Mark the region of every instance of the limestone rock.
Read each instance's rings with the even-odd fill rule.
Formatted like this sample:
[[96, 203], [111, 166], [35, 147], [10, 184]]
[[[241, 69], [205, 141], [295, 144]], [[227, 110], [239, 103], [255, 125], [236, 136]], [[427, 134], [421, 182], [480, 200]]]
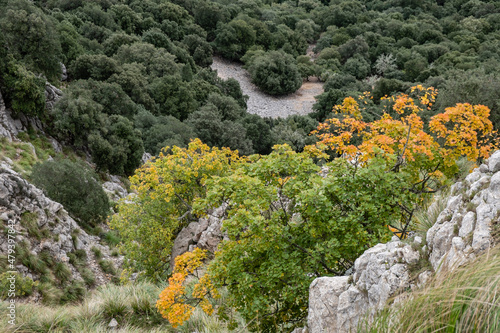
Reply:
[[[396, 238], [385, 244], [379, 244], [367, 250], [355, 261], [351, 277], [321, 277], [314, 280], [310, 287], [308, 326], [311, 333], [336, 332], [347, 332], [356, 331], [361, 318], [367, 318], [369, 323], [375, 312], [385, 306], [389, 298], [397, 295], [399, 291], [423, 287], [432, 275], [467, 264], [493, 244], [490, 228], [493, 223], [498, 223], [500, 218], [500, 150], [490, 157], [488, 162], [468, 175], [464, 181], [453, 185], [445, 208], [439, 215], [434, 225], [426, 232], [426, 246], [420, 237], [415, 237], [412, 245], [400, 241]], [[420, 260], [429, 260], [435, 272], [427, 271], [419, 274], [414, 281], [410, 278], [409, 267]], [[405, 297], [397, 296], [394, 302], [404, 301]], [[428, 211], [435, 210], [437, 203], [433, 203]], [[413, 248], [421, 248], [420, 252]], [[421, 253], [426, 256], [421, 259]]]
[[213, 253], [216, 251], [218, 245], [225, 237], [221, 231], [222, 223], [227, 205], [223, 204], [212, 212], [206, 217], [201, 218], [196, 222], [191, 222], [189, 225], [182, 229], [175, 239], [171, 255], [170, 266], [173, 267], [176, 257], [188, 251], [192, 251], [196, 247], [208, 250]]
[[11, 142], [15, 136], [16, 137], [19, 132], [24, 130], [24, 126], [22, 125], [21, 121], [17, 119], [13, 119], [11, 111], [7, 109], [1, 93], [0, 91], [0, 136], [5, 137]]
[[[80, 273], [69, 261], [68, 254], [76, 250], [83, 250], [88, 258], [87, 265], [96, 277], [96, 285], [108, 284], [110, 278], [106, 276], [95, 260], [91, 248], [96, 247], [100, 249], [103, 254], [104, 259], [113, 261], [115, 266], [120, 266], [124, 257], [111, 257], [109, 247], [101, 245], [99, 237], [87, 234], [66, 211], [60, 203], [55, 202], [44, 195], [42, 191], [26, 181], [17, 173], [4, 164], [0, 164], [0, 218], [14, 221], [14, 227], [17, 232], [16, 243], [25, 242], [29, 250], [34, 254], [39, 254], [42, 250], [46, 250], [58, 260], [67, 263], [72, 273], [71, 280], [82, 280]], [[23, 217], [27, 212], [36, 217], [37, 227], [49, 232], [42, 239], [32, 236], [21, 223]], [[7, 248], [7, 238], [6, 233], [0, 233], [0, 254], [6, 254]], [[35, 280], [39, 278], [38, 274], [23, 266], [17, 268], [24, 276], [30, 276]]]
[[129, 194], [122, 184], [119, 180], [109, 181], [102, 184], [103, 189], [111, 200], [116, 202], [117, 201], [121, 199], [126, 197]]
[[488, 160], [488, 167], [490, 172], [495, 173], [499, 171], [500, 171], [500, 150], [492, 154]]
[[114, 329], [118, 327], [118, 323], [116, 319], [114, 318], [112, 318], [108, 325], [108, 326], [110, 329]]
[[337, 329], [337, 313], [339, 300], [339, 296], [348, 289], [349, 285], [348, 282], [350, 277], [344, 276], [340, 277], [321, 277], [314, 280], [311, 284], [309, 290], [309, 307], [308, 320], [310, 332], [329, 332], [328, 329]]
[[46, 104], [47, 109], [51, 110], [57, 102], [58, 100], [62, 98], [63, 94], [61, 90], [51, 84], [47, 81], [45, 86], [45, 90]]

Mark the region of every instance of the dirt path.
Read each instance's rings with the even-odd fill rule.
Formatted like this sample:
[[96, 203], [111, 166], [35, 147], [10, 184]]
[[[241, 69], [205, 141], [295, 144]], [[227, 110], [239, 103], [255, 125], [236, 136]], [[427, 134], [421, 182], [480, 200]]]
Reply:
[[304, 115], [312, 112], [312, 106], [315, 102], [315, 97], [323, 92], [323, 84], [317, 81], [305, 82], [299, 90], [292, 94], [284, 96], [275, 97], [264, 93], [257, 88], [250, 80], [250, 76], [246, 70], [242, 68], [241, 64], [229, 61], [215, 56], [211, 68], [218, 71], [218, 76], [224, 79], [232, 77], [238, 81], [244, 94], [250, 96], [247, 104], [249, 113], [257, 114], [263, 117], [273, 117], [271, 118], [285, 117], [295, 114]]

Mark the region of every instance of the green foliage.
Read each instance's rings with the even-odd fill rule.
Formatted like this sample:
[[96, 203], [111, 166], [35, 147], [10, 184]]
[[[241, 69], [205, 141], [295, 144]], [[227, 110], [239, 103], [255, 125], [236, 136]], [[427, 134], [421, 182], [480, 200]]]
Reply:
[[500, 88], [500, 75], [496, 73], [487, 74], [481, 69], [477, 70], [461, 71], [452, 72], [447, 80], [442, 85], [437, 101], [437, 106], [439, 111], [443, 111], [447, 107], [453, 106], [457, 103], [461, 103], [467, 101], [468, 103], [485, 105], [489, 107], [491, 111], [490, 119], [497, 130], [500, 128], [500, 97], [497, 92]]
[[102, 252], [99, 248], [95, 247], [92, 247], [91, 250], [94, 254], [97, 259], [101, 259], [103, 255], [102, 256]]
[[226, 58], [237, 60], [243, 56], [251, 46], [253, 46], [256, 40], [256, 34], [253, 28], [248, 23], [243, 20], [233, 20], [227, 24], [220, 24], [216, 32], [216, 37], [214, 43], [216, 50]]
[[4, 300], [8, 298], [11, 299], [13, 295], [8, 294], [14, 293], [15, 297], [20, 297], [32, 295], [33, 289], [36, 285], [31, 278], [27, 277], [23, 277], [20, 273], [16, 272], [5, 272], [0, 274], [0, 299]]
[[50, 236], [50, 232], [47, 228], [40, 229], [38, 225], [38, 213], [25, 212], [21, 215], [21, 219], [20, 221], [21, 225], [25, 228], [30, 236], [34, 237], [39, 240], [43, 238], [47, 238]]
[[142, 111], [137, 114], [134, 119], [135, 127], [141, 131], [145, 151], [157, 155], [164, 147], [175, 145], [181, 147], [186, 147], [190, 140], [196, 137], [192, 127], [172, 116], [162, 116], [156, 117], [148, 111]]
[[328, 165], [329, 173], [325, 179], [318, 175], [319, 168], [306, 153], [296, 154], [287, 145], [275, 146], [275, 151], [269, 155], [254, 159], [254, 163], [244, 164], [227, 177], [215, 177], [207, 181], [208, 192], [205, 199], [200, 198], [195, 206], [199, 213], [228, 202], [227, 215], [222, 228], [229, 235], [229, 240], [223, 241], [208, 269], [209, 277], [218, 285], [228, 285], [230, 304], [240, 312], [253, 329], [265, 332], [280, 330], [291, 330], [296, 326], [303, 325], [307, 311], [309, 285], [315, 277], [342, 274], [365, 249], [390, 237], [385, 226], [388, 222], [399, 219], [398, 203], [404, 202], [410, 199], [404, 188], [405, 179], [403, 175], [385, 172], [385, 161], [373, 160], [362, 168], [356, 168], [344, 160], [336, 160]]
[[35, 165], [31, 177], [32, 182], [44, 191], [47, 196], [54, 200], [63, 204], [70, 214], [85, 228], [93, 227], [104, 220], [109, 212], [109, 203], [106, 195], [99, 183], [97, 176], [90, 168], [85, 165], [67, 160], [52, 160]]
[[65, 287], [61, 296], [60, 301], [61, 304], [78, 302], [82, 300], [85, 295], [86, 291], [85, 285], [80, 281], [75, 281]]
[[0, 81], [2, 90], [5, 94], [6, 102], [12, 109], [15, 115], [24, 114], [30, 116], [36, 116], [43, 117], [45, 113], [45, 81], [27, 69], [21, 64], [11, 59], [4, 67], [0, 61], [0, 74], [2, 74]]
[[104, 272], [108, 274], [115, 275], [116, 273], [116, 269], [113, 264], [112, 261], [101, 259], [103, 260], [99, 260], [98, 263], [101, 268]]
[[97, 80], [106, 80], [114, 74], [119, 73], [120, 69], [119, 65], [115, 60], [104, 55], [95, 55], [85, 54], [80, 56], [74, 61], [69, 69], [69, 74], [75, 79], [87, 79], [91, 78]]
[[295, 60], [293, 57], [283, 52], [272, 51], [259, 56], [254, 57], [248, 66], [252, 81], [254, 83], [267, 93], [274, 95], [281, 95], [295, 92], [302, 84], [302, 79], [297, 67]]
[[31, 70], [46, 75], [49, 80], [54, 81], [58, 80], [61, 72], [59, 61], [61, 54], [61, 45], [54, 25], [50, 18], [32, 3], [26, 0], [9, 0], [6, 5], [2, 5], [3, 9], [0, 15], [0, 31], [3, 36], [6, 46], [10, 53], [14, 55], [16, 59], [21, 60]]
[[120, 203], [118, 208], [119, 212], [111, 218], [110, 227], [118, 231], [122, 239], [121, 249], [126, 255], [126, 265], [138, 271], [144, 270], [147, 276], [158, 279], [166, 276], [171, 248], [176, 235], [182, 228], [191, 222], [197, 220], [197, 216], [193, 214], [191, 206], [194, 199], [205, 196], [206, 189], [204, 185], [205, 180], [213, 175], [227, 175], [236, 164], [239, 159], [235, 153], [225, 149], [221, 150], [203, 145], [199, 140], [195, 140], [190, 143], [188, 148], [184, 149], [173, 146], [171, 154], [166, 155], [162, 154], [156, 159], [137, 170], [136, 175], [131, 178], [132, 188], [137, 192], [136, 196]]
[[135, 169], [140, 165], [142, 156], [144, 151], [141, 136], [138, 130], [133, 128], [133, 123], [128, 119], [118, 115], [112, 115], [107, 120], [105, 130], [100, 133], [94, 131], [89, 137], [89, 148], [92, 154], [92, 159], [96, 164], [98, 170], [103, 170], [108, 171], [113, 174], [128, 175], [132, 174]]
[[68, 281], [71, 276], [71, 271], [67, 265], [65, 263], [61, 262], [57, 262], [53, 268], [53, 270], [55, 277], [59, 280], [60, 284], [63, 284]]
[[271, 130], [271, 134], [272, 142], [276, 144], [287, 144], [295, 151], [299, 152], [303, 150], [306, 145], [316, 143], [316, 137], [308, 134], [317, 127], [318, 122], [309, 116], [305, 116], [293, 115], [295, 116], [290, 116], [285, 119], [279, 119], [275, 121]]

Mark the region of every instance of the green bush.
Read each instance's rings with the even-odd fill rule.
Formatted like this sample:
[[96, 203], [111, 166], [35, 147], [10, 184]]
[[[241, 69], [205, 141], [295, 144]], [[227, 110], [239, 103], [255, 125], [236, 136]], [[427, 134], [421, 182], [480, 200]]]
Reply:
[[15, 288], [15, 297], [23, 296], [27, 296], [32, 294], [33, 288], [35, 284], [31, 278], [27, 277], [23, 277], [20, 273], [16, 272], [13, 273], [9, 272], [5, 272], [0, 275], [0, 299], [5, 299], [10, 296], [9, 294], [11, 289], [12, 281]]
[[104, 220], [109, 212], [109, 202], [107, 196], [99, 183], [97, 176], [94, 171], [82, 163], [74, 162], [67, 160], [53, 160], [34, 165], [31, 179], [34, 184], [42, 189], [47, 196], [56, 201], [61, 203], [83, 228], [93, 227]]
[[272, 95], [282, 95], [294, 92], [301, 87], [302, 83], [301, 75], [297, 67], [295, 60], [292, 56], [281, 51], [272, 51], [260, 56], [253, 58], [249, 66], [249, 71], [251, 76], [252, 82], [264, 91]]

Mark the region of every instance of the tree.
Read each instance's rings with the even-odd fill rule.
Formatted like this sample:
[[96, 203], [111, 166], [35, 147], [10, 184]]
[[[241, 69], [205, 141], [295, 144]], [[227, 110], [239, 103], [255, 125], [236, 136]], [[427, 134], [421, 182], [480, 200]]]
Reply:
[[290, 55], [280, 51], [270, 51], [263, 55], [254, 58], [249, 67], [249, 71], [253, 82], [264, 91], [272, 95], [281, 95], [294, 92], [302, 86], [302, 79], [295, 62], [295, 59]]
[[177, 146], [182, 148], [186, 148], [191, 139], [195, 138], [196, 136], [192, 127], [171, 116], [162, 116], [156, 117], [148, 111], [142, 109], [134, 118], [135, 127], [141, 131], [145, 151], [157, 156], [165, 146]]
[[[316, 146], [305, 148], [325, 158], [324, 152], [331, 151], [360, 165], [376, 157], [384, 157], [390, 159], [397, 155], [397, 161], [390, 166], [388, 172], [399, 172], [408, 174], [408, 191], [419, 195], [419, 201], [428, 193], [433, 193], [440, 188], [445, 180], [453, 177], [458, 170], [457, 161], [462, 155], [474, 162], [487, 158], [499, 145], [489, 117], [489, 108], [481, 105], [461, 104], [445, 109], [444, 113], [434, 115], [426, 125], [419, 115], [425, 109], [430, 109], [435, 102], [437, 93], [433, 87], [427, 88], [419, 85], [411, 88], [411, 95], [399, 94], [383, 100], [389, 103], [384, 106], [384, 113], [380, 118], [370, 122], [363, 121], [362, 111], [368, 94], [359, 97], [360, 102], [351, 97], [346, 98], [342, 104], [333, 108], [335, 112], [344, 116], [328, 119], [317, 128], [313, 133], [318, 135], [319, 141]], [[406, 231], [418, 203], [417, 201], [409, 206], [402, 208], [402, 214], [405, 216], [401, 230]], [[430, 132], [424, 131], [427, 125]]]
[[[447, 177], [455, 175], [458, 157], [465, 156], [472, 160], [488, 157], [490, 152], [498, 147], [498, 142], [491, 141], [492, 127], [488, 107], [459, 104], [432, 118], [428, 126], [433, 135], [425, 133], [418, 113], [435, 103], [436, 93], [434, 88], [412, 87], [411, 96], [402, 94], [386, 100], [396, 116], [392, 118], [387, 112], [379, 119], [368, 123], [363, 121], [362, 104], [350, 97], [333, 109], [343, 117], [329, 119], [320, 125], [316, 132], [321, 140], [315, 146], [307, 146], [304, 153], [294, 153], [288, 145], [276, 146], [270, 155], [249, 157], [249, 163], [242, 164], [228, 176], [206, 179], [207, 196], [198, 198], [193, 205], [195, 213], [202, 214], [225, 203], [227, 216], [222, 223], [222, 229], [229, 237], [220, 244], [204, 275], [195, 285], [190, 300], [173, 298], [162, 299], [173, 292], [167, 289], [163, 292], [159, 302], [162, 313], [171, 315], [174, 308], [178, 310], [173, 316], [166, 316], [176, 324], [188, 319], [193, 308], [188, 302], [207, 303], [211, 297], [218, 296], [212, 289], [224, 286], [230, 291], [227, 303], [241, 313], [253, 330], [264, 332], [290, 331], [303, 325], [308, 302], [307, 292], [311, 281], [318, 276], [343, 274], [363, 251], [377, 243], [390, 238], [386, 224], [402, 223], [405, 234], [416, 205]], [[326, 163], [327, 174], [322, 176], [312, 157], [329, 159], [325, 152], [330, 149], [342, 156]], [[186, 254], [179, 262], [192, 262], [195, 268], [205, 253]], [[181, 290], [185, 274], [174, 281], [177, 290]], [[369, 94], [365, 94], [359, 100], [366, 99]]]
[[52, 160], [39, 163], [34, 166], [30, 177], [32, 182], [38, 187], [42, 189], [49, 198], [62, 204], [84, 229], [92, 228], [105, 220], [110, 211], [110, 207], [107, 195], [101, 187], [97, 174], [85, 164], [64, 159], [60, 160]]
[[37, 8], [31, 2], [24, 0], [17, 0], [15, 1], [9, 1], [7, 6], [3, 6], [2, 14], [0, 14], [0, 31], [4, 38], [5, 46], [15, 57], [16, 59], [21, 60], [31, 70], [38, 74], [42, 73], [50, 80], [54, 82], [60, 80], [61, 67], [59, 63], [61, 56], [61, 47], [56, 30], [50, 18]]
[[216, 50], [225, 57], [234, 60], [239, 60], [246, 52], [250, 47], [254, 45], [256, 38], [256, 33], [249, 24], [242, 20], [234, 20], [226, 24], [220, 24], [215, 32], [216, 36], [214, 43]]
[[130, 64], [135, 62], [144, 65], [146, 69], [146, 73], [151, 76], [158, 77], [169, 75], [174, 75], [180, 72], [178, 64], [175, 61], [175, 56], [169, 53], [164, 49], [158, 48], [151, 44], [138, 42], [130, 45], [122, 45], [118, 50], [115, 57], [121, 64]]
[[[245, 164], [226, 177], [214, 177], [206, 181], [208, 191], [206, 197], [198, 199], [194, 206], [200, 214], [223, 203], [228, 204], [222, 228], [230, 239], [223, 241], [207, 269], [207, 273], [194, 288], [205, 292], [192, 293], [192, 302], [206, 302], [207, 297], [215, 294], [212, 288], [226, 286], [230, 292], [225, 305], [235, 307], [247, 321], [251, 329], [263, 332], [289, 331], [304, 324], [307, 313], [309, 285], [315, 277], [342, 274], [365, 249], [390, 236], [384, 224], [398, 218], [397, 201], [406, 200], [401, 184], [405, 180], [400, 174], [380, 172], [385, 168], [385, 161], [375, 159], [364, 168], [355, 168], [344, 160], [338, 160], [329, 166], [330, 174], [324, 179], [318, 173], [319, 169], [307, 153], [296, 154], [287, 145], [277, 146], [270, 155], [253, 158], [249, 164]], [[189, 316], [189, 303], [178, 304], [176, 315], [172, 316], [173, 304], [163, 309], [178, 321]]]
[[105, 127], [101, 128], [99, 132], [95, 131], [91, 133], [88, 139], [88, 146], [92, 155], [92, 161], [96, 163], [97, 169], [108, 171], [113, 174], [126, 175], [131, 175], [140, 164], [144, 150], [140, 132], [133, 128], [133, 123], [128, 119], [118, 115], [112, 115], [106, 119]]
[[249, 114], [240, 121], [246, 129], [247, 138], [251, 140], [253, 149], [255, 153], [260, 154], [266, 155], [270, 153], [273, 143], [271, 134], [270, 127], [265, 120], [261, 117], [257, 115], [253, 114]]
[[137, 195], [119, 203], [118, 214], [114, 215], [110, 223], [111, 228], [118, 231], [122, 239], [121, 247], [126, 253], [126, 260], [125, 265], [135, 271], [145, 271], [146, 275], [155, 279], [163, 278], [167, 275], [171, 249], [176, 235], [185, 226], [198, 219], [198, 215], [192, 209], [193, 201], [199, 197], [206, 197], [206, 180], [212, 176], [225, 176], [241, 161], [237, 154], [228, 149], [210, 148], [197, 139], [191, 142], [187, 148], [171, 147], [171, 154], [166, 155], [162, 153], [155, 159], [138, 169], [131, 179], [132, 189], [136, 191]]
[[4, 65], [0, 64], [0, 73], [2, 76], [0, 79], [5, 100], [12, 109], [15, 116], [22, 114], [29, 116], [36, 116], [41, 117], [45, 115], [45, 80], [36, 76], [35, 74], [29, 71], [21, 64], [12, 59]]
[[297, 58], [297, 66], [298, 70], [300, 73], [302, 78], [307, 80], [311, 76], [315, 76], [318, 71], [318, 69], [316, 65], [311, 61], [310, 57], [306, 56], [300, 56], [298, 57]]
[[88, 142], [88, 137], [92, 131], [99, 131], [99, 129], [105, 127], [106, 116], [103, 112], [103, 106], [97, 102], [93, 100], [92, 95], [90, 91], [76, 86], [72, 86], [66, 92], [59, 102], [55, 106], [51, 114], [54, 118], [53, 129], [53, 135], [65, 142], [80, 148], [84, 148]]
[[120, 67], [117, 61], [104, 55], [97, 55], [83, 54], [76, 59], [71, 65], [69, 69], [69, 73], [73, 79], [87, 79], [91, 78], [97, 80], [106, 80], [114, 74], [120, 73]]

